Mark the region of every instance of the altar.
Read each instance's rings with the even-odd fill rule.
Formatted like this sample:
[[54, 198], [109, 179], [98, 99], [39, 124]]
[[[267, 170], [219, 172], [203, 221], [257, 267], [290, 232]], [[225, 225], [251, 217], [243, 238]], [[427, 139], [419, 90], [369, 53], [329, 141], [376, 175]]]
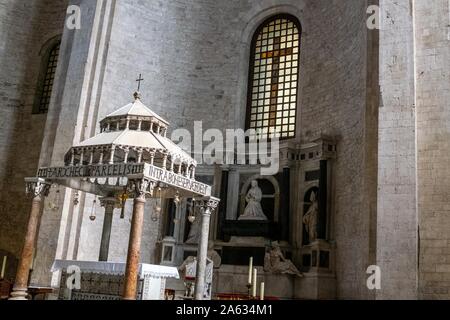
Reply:
[[[51, 271], [54, 272], [61, 272], [58, 300], [120, 300], [124, 289], [124, 276], [126, 268], [125, 263], [56, 260], [53, 265]], [[177, 268], [156, 265], [144, 264], [139, 264], [138, 273], [136, 300], [165, 300], [166, 280], [169, 278], [180, 279]]]

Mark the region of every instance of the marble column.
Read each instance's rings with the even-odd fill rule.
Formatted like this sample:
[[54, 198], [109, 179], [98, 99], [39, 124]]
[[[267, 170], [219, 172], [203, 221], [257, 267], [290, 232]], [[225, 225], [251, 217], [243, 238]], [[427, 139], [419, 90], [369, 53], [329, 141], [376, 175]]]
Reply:
[[280, 239], [289, 242], [290, 240], [290, 176], [291, 176], [289, 167], [283, 168], [281, 185], [280, 204], [279, 217], [280, 235]]
[[207, 257], [210, 224], [210, 220], [212, 212], [216, 209], [219, 203], [219, 199], [210, 197], [212, 198], [204, 200], [199, 200], [199, 209], [202, 210], [202, 215], [201, 232], [197, 255], [196, 279], [195, 290], [195, 300], [204, 300], [205, 279], [206, 275]]
[[226, 211], [226, 215], [225, 220], [237, 220], [241, 213], [237, 211], [235, 207], [239, 205], [240, 193], [240, 189], [239, 185], [240, 181], [240, 174], [235, 168], [231, 168], [228, 173], [228, 180], [226, 206], [225, 205]]
[[129, 242], [127, 257], [125, 276], [123, 299], [126, 300], [136, 300], [140, 257], [141, 242], [144, 217], [144, 212], [147, 194], [152, 194], [153, 182], [145, 179], [130, 180], [130, 186], [135, 195], [134, 196], [134, 203]]
[[112, 226], [114, 210], [118, 201], [114, 198], [100, 198], [101, 206], [105, 208], [105, 215], [103, 225], [102, 235], [100, 248], [99, 261], [105, 262], [108, 261], [108, 257], [110, 240]]
[[10, 300], [26, 300], [28, 287], [29, 274], [32, 263], [33, 255], [38, 231], [38, 227], [41, 215], [42, 199], [49, 194], [50, 185], [45, 183], [43, 179], [34, 179], [26, 179], [27, 193], [33, 197], [31, 211], [28, 223], [25, 240], [18, 267], [14, 285]]
[[227, 214], [226, 209], [227, 211], [228, 195], [229, 172], [228, 168], [227, 170], [222, 170], [221, 177], [220, 196], [221, 200], [218, 214], [219, 214], [218, 218], [217, 233], [217, 239], [224, 240], [224, 238], [223, 227], [227, 219]]
[[328, 190], [328, 160], [320, 160], [320, 174], [319, 185], [318, 202], [319, 200], [318, 207], [318, 211], [319, 211], [317, 219], [317, 239], [327, 240], [327, 202], [328, 194], [327, 196]]

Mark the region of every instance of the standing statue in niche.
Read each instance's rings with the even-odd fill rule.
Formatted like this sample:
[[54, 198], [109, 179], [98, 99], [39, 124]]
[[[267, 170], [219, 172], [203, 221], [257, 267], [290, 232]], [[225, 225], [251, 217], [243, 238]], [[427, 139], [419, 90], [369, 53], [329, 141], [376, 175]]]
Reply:
[[195, 219], [192, 223], [189, 232], [188, 237], [186, 243], [189, 244], [197, 244], [199, 243], [200, 235], [201, 222], [202, 218], [200, 212], [200, 210], [196, 210], [194, 205], [191, 203], [189, 206], [189, 212], [190, 217], [192, 214], [192, 210], [194, 211], [195, 215]]
[[315, 192], [311, 192], [310, 202], [310, 206], [303, 218], [303, 222], [308, 233], [309, 237], [309, 241], [310, 243], [314, 242], [317, 238], [317, 230], [318, 208], [318, 203], [317, 198]]
[[244, 214], [240, 216], [238, 220], [268, 220], [262, 209], [261, 204], [262, 197], [263, 195], [261, 189], [260, 189], [256, 180], [253, 180], [251, 184], [251, 188], [246, 196], [247, 207], [245, 209]]
[[279, 246], [278, 242], [273, 242], [270, 251], [266, 253], [264, 261], [264, 271], [269, 272], [275, 274], [287, 274], [294, 275], [300, 277], [304, 276], [302, 274], [293, 263], [292, 261], [285, 258]]

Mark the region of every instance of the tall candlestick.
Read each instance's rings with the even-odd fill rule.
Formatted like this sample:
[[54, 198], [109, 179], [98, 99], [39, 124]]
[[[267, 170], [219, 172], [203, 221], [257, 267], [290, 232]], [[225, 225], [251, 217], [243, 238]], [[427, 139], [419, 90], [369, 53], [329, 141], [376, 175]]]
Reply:
[[260, 300], [264, 300], [265, 290], [265, 283], [263, 282], [261, 283], [260, 292]]
[[7, 256], [4, 256], [3, 259], [2, 267], [1, 272], [0, 279], [3, 279], [4, 277], [6, 268]]
[[257, 297], [257, 270], [258, 269], [254, 268], [253, 273], [253, 288], [252, 295], [253, 297]]
[[253, 257], [250, 257], [249, 266], [248, 284], [252, 284], [252, 279], [253, 263]]

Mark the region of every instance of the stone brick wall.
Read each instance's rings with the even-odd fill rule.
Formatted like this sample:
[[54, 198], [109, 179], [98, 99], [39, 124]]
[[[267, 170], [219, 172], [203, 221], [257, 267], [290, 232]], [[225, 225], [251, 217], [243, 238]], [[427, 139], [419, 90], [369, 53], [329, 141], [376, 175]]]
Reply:
[[450, 29], [450, 3], [445, 0], [428, 1], [420, 0], [415, 2], [414, 12], [415, 16], [416, 55], [417, 137], [417, 163], [418, 205], [420, 236], [419, 287], [420, 297], [426, 299], [450, 299], [450, 172], [449, 168], [450, 158]]
[[[332, 223], [332, 237], [336, 244], [337, 297], [341, 299], [355, 298], [362, 299], [367, 297], [367, 289], [365, 285], [365, 271], [369, 263], [369, 245], [370, 215], [366, 207], [367, 202], [374, 200], [375, 194], [364, 194], [364, 184], [367, 177], [365, 172], [368, 161], [365, 154], [366, 136], [366, 98], [367, 30], [365, 26], [366, 1], [337, 1], [331, 2], [311, 1], [305, 14], [311, 24], [305, 32], [305, 41], [303, 45], [301, 103], [301, 139], [305, 142], [322, 133], [338, 137], [338, 151], [332, 174], [333, 178]], [[376, 123], [376, 119], [371, 120]]]
[[415, 2], [405, 1], [398, 3], [381, 0], [383, 22], [380, 40], [380, 80], [382, 101], [380, 105], [378, 223], [377, 262], [382, 269], [382, 290], [377, 294], [377, 298], [434, 299], [446, 299], [450, 298], [449, 239], [449, 173], [447, 166], [450, 154], [448, 125], [449, 121], [449, 82], [450, 50], [449, 25], [450, 13], [449, 2], [444, 0], [431, 2], [420, 0]]
[[38, 76], [41, 67], [43, 48], [49, 40], [61, 34], [65, 12], [66, 1], [59, 0], [7, 1], [2, 0], [0, 4], [0, 60], [0, 105], [2, 114], [0, 120], [0, 248], [18, 256], [22, 246], [28, 216], [29, 204], [24, 198], [24, 177], [34, 175], [38, 166], [46, 115], [31, 115], [37, 86]]

